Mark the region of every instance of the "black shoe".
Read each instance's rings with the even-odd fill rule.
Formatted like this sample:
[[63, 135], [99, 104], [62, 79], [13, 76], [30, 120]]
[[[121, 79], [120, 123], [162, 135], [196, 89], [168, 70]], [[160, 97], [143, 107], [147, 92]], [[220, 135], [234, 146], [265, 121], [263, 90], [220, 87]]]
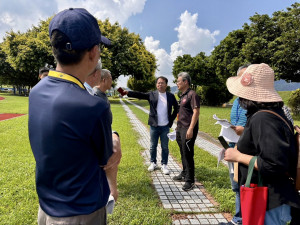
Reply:
[[185, 183], [182, 188], [182, 190], [187, 191], [192, 190], [194, 186], [194, 183], [189, 182], [185, 182]]
[[181, 174], [178, 175], [173, 177], [172, 179], [175, 181], [184, 181], [184, 176]]

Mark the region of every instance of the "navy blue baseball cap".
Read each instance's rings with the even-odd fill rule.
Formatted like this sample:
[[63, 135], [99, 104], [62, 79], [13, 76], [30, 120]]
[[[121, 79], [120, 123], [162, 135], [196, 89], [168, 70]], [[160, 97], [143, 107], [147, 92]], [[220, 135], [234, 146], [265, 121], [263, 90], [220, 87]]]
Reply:
[[86, 9], [80, 8], [70, 8], [56, 14], [50, 22], [49, 27], [49, 32], [50, 40], [53, 31], [57, 30], [63, 33], [70, 39], [70, 43], [66, 43], [66, 49], [70, 50], [75, 49], [73, 50], [78, 50], [89, 49], [96, 45], [102, 43], [105, 45], [110, 45], [111, 43], [109, 39], [101, 35], [101, 32], [98, 24], [96, 18], [89, 13]]

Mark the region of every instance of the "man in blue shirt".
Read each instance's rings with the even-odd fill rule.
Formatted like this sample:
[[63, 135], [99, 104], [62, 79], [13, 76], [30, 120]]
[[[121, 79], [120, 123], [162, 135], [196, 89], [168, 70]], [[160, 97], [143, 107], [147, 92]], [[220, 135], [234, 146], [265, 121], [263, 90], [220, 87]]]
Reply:
[[109, 44], [109, 40], [102, 36], [96, 19], [85, 9], [75, 9], [71, 8], [58, 13], [49, 23], [49, 34], [54, 56], [57, 62], [56, 71], [50, 71], [48, 76], [39, 82], [32, 90], [29, 97], [29, 137], [31, 146], [36, 162], [36, 187], [40, 206], [38, 216], [38, 225], [63, 224], [106, 224], [106, 212], [105, 208], [110, 192], [108, 182], [116, 182], [114, 172], [120, 160], [120, 155], [113, 152], [111, 126], [108, 119], [109, 115], [109, 107], [106, 102], [97, 97], [90, 95], [86, 90], [83, 84], [89, 74], [93, 73], [99, 59], [100, 53], [99, 44], [105, 42]]

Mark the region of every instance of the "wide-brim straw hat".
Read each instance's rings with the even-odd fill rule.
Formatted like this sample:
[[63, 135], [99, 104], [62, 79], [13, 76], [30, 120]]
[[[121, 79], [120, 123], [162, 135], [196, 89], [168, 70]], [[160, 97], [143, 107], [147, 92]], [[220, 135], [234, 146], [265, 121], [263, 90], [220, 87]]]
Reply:
[[282, 101], [282, 99], [277, 92], [274, 87], [274, 72], [272, 68], [268, 65], [264, 63], [259, 64], [253, 64], [248, 67], [241, 76], [237, 76], [228, 78], [226, 84], [228, 89], [230, 93], [239, 97], [250, 100], [260, 102], [278, 102]]

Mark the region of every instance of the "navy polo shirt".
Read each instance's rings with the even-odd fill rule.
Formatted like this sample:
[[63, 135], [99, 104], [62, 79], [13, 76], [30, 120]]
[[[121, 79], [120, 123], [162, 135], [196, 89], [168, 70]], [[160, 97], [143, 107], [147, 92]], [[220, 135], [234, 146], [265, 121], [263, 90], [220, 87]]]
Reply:
[[112, 137], [111, 126], [109, 118], [109, 107], [107, 103], [98, 97], [90, 95], [79, 80], [72, 76], [54, 71], [50, 71], [49, 76], [41, 80], [32, 90], [29, 97], [29, 137], [31, 146], [36, 162], [36, 187], [39, 199], [40, 206], [48, 215], [58, 217], [66, 217], [89, 214], [101, 208], [106, 205], [110, 192], [105, 172], [101, 166], [105, 165], [112, 154]]

